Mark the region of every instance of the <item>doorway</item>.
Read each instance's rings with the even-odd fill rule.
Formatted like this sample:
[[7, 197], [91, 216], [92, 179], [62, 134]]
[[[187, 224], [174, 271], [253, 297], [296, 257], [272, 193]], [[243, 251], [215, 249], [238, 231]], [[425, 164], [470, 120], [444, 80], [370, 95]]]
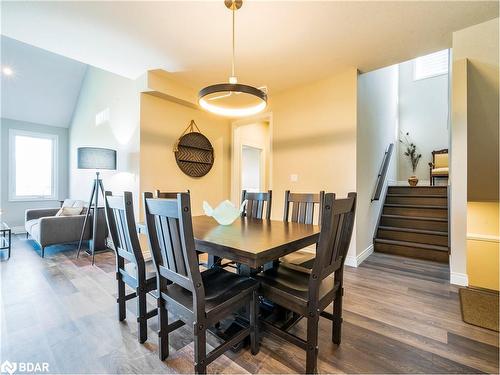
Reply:
[[241, 190], [246, 190], [249, 192], [258, 192], [264, 190], [263, 181], [263, 177], [264, 171], [263, 164], [263, 149], [261, 148], [251, 146], [244, 144], [241, 149], [241, 165], [240, 172]]
[[257, 119], [236, 122], [232, 124], [232, 158], [231, 189], [231, 199], [233, 203], [240, 204], [242, 190], [246, 190], [252, 192], [266, 191], [271, 189], [271, 159], [272, 155], [271, 148], [271, 139], [270, 120], [269, 115], [265, 115]]

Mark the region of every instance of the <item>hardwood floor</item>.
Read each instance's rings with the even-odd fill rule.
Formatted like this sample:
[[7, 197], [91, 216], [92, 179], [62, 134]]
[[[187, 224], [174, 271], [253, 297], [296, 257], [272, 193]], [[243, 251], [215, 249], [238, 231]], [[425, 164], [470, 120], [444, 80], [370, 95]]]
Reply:
[[[96, 255], [96, 266], [91, 266], [89, 256], [76, 260], [75, 246], [48, 247], [45, 259], [41, 259], [33, 247], [33, 242], [15, 236], [11, 260], [0, 263], [1, 279], [1, 362], [49, 362], [50, 372], [69, 373], [184, 373], [193, 371], [193, 348], [190, 331], [185, 326], [170, 335], [170, 358], [161, 363], [157, 356], [156, 320], [151, 318], [146, 345], [137, 342], [134, 300], [127, 302], [127, 320], [121, 324], [117, 319], [115, 297], [114, 254], [109, 252]], [[499, 337], [498, 333], [469, 325], [461, 321], [457, 287], [449, 285], [447, 265], [377, 253], [372, 255], [357, 269], [346, 267], [345, 280], [344, 318], [342, 344], [338, 347], [330, 342], [331, 321], [320, 319], [319, 371], [325, 373], [499, 373], [498, 356]], [[209, 373], [295, 373], [304, 371], [305, 352], [271, 335], [264, 335], [259, 355], [253, 357], [248, 349], [225, 354], [208, 367]], [[304, 321], [293, 328], [297, 334], [305, 334]], [[216, 344], [214, 337], [208, 336], [208, 343]], [[150, 309], [155, 304], [151, 298]]]

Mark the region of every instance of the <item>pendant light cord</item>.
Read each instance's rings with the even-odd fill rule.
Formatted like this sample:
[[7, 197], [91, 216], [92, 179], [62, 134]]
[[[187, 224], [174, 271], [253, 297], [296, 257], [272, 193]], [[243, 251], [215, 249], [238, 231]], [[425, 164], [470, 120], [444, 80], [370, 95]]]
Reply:
[[234, 6], [233, 5], [232, 12], [232, 77], [235, 77], [235, 10], [236, 10]]

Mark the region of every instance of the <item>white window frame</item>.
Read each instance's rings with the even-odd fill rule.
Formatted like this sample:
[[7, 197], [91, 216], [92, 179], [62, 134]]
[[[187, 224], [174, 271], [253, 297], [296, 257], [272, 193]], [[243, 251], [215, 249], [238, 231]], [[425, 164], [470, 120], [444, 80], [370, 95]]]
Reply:
[[[434, 73], [419, 77], [416, 76], [416, 68], [417, 60], [420, 58], [418, 57], [413, 60], [413, 79], [414, 81], [418, 81], [436, 77], [449, 74], [450, 70], [450, 49], [447, 49], [447, 57], [448, 61], [447, 66], [447, 70], [444, 72]], [[432, 54], [444, 51], [444, 50], [440, 51], [437, 51], [433, 53], [430, 54]], [[421, 56], [421, 57], [425, 57], [429, 55], [423, 55], [425, 56]]]
[[[9, 132], [9, 201], [38, 201], [57, 200], [58, 194], [58, 186], [59, 178], [58, 171], [59, 139], [58, 135], [54, 134], [42, 133], [14, 129], [10, 129]], [[24, 136], [36, 138], [50, 139], [53, 143], [52, 168], [52, 194], [49, 196], [16, 196], [16, 174], [15, 151], [15, 140], [16, 136]]]

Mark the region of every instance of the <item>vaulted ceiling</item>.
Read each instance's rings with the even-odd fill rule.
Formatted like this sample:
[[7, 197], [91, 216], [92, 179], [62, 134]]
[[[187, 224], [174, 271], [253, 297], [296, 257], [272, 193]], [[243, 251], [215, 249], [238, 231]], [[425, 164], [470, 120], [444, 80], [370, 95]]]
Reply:
[[[357, 67], [363, 72], [400, 62], [435, 51], [451, 47], [452, 32], [498, 16], [498, 1], [322, 1], [246, 1], [236, 15], [237, 53], [237, 74], [241, 82], [257, 85], [266, 85], [274, 92], [319, 79], [347, 67]], [[161, 68], [174, 73], [194, 88], [210, 83], [227, 80], [230, 73], [231, 39], [231, 15], [221, 1], [110, 2], [2, 2], [2, 34], [130, 78], [136, 78], [149, 69]]]
[[1, 62], [2, 68], [7, 67], [12, 70], [12, 75], [1, 74], [1, 117], [22, 121], [61, 127], [69, 127], [86, 70], [87, 65], [79, 62], [1, 35]]

